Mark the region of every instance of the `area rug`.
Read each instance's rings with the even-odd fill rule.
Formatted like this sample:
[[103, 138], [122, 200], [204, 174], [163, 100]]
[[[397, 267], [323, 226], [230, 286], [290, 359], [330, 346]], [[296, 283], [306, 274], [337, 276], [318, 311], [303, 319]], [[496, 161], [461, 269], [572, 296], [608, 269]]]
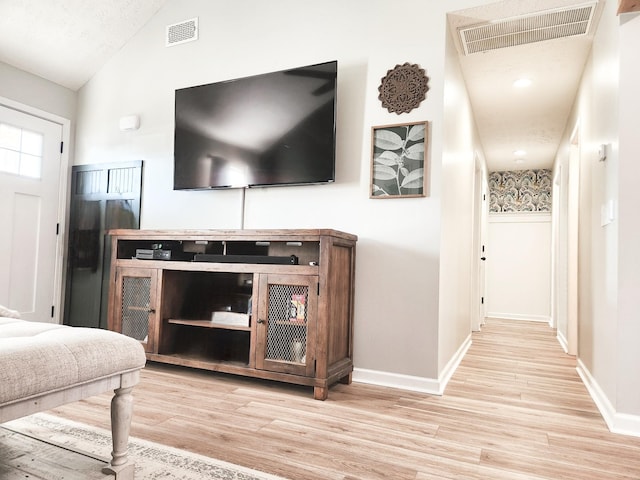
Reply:
[[[202, 480], [206, 479], [227, 480], [284, 480], [282, 478], [225, 462], [136, 438], [129, 437], [129, 455], [135, 463], [135, 480]], [[97, 471], [109, 460], [112, 446], [110, 431], [79, 423], [42, 413], [29, 416], [0, 425], [0, 434], [4, 432], [3, 441], [8, 442], [17, 435], [5, 435], [10, 432], [18, 434], [20, 443], [27, 441], [39, 442], [95, 459]], [[38, 446], [34, 445], [34, 451], [38, 452]], [[102, 477], [107, 479], [111, 477], [107, 475]]]

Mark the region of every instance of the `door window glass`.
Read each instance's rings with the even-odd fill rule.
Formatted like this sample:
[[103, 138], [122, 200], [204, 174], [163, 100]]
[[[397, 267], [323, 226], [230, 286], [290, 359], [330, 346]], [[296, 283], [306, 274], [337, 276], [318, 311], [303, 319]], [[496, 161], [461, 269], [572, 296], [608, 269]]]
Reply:
[[40, 133], [22, 129], [5, 123], [0, 123], [0, 171], [31, 178], [41, 178], [41, 172], [44, 136]]

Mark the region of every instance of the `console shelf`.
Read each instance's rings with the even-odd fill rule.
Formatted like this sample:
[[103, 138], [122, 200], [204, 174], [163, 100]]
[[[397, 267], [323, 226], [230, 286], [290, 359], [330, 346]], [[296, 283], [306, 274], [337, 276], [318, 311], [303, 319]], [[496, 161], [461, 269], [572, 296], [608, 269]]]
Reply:
[[228, 330], [251, 331], [250, 327], [239, 326], [235, 325], [226, 325], [213, 322], [209, 320], [188, 320], [172, 319], [168, 319], [168, 324], [183, 325], [201, 328], [223, 329]]
[[112, 252], [111, 285], [109, 293], [109, 328], [140, 340], [146, 348], [147, 360], [312, 386], [315, 399], [327, 399], [329, 386], [336, 382], [350, 383], [353, 366], [353, 308], [356, 236], [335, 230], [320, 229], [316, 230], [205, 230], [183, 231], [153, 230], [110, 230]]

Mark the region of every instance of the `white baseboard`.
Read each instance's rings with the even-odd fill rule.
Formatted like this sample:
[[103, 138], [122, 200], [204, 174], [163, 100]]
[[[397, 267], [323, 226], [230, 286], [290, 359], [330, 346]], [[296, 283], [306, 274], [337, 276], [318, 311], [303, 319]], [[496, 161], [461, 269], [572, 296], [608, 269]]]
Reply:
[[618, 413], [605, 394], [584, 364], [578, 359], [577, 366], [577, 371], [611, 432], [631, 436], [640, 437], [640, 416]]
[[440, 388], [438, 380], [429, 378], [365, 369], [358, 368], [354, 368], [352, 379], [355, 382], [400, 389], [435, 395], [441, 395]]
[[569, 350], [568, 347], [568, 342], [566, 338], [563, 333], [558, 330], [556, 336], [556, 338], [566, 354]]
[[434, 395], [442, 395], [447, 385], [453, 374], [471, 345], [471, 336], [469, 336], [451, 359], [443, 370], [438, 379], [401, 374], [358, 368], [354, 368], [352, 379], [355, 382], [363, 383], [424, 393]]
[[489, 318], [493, 318], [507, 320], [530, 321], [542, 322], [551, 323], [551, 316], [537, 315], [518, 314], [512, 313], [500, 313], [490, 312], [485, 315]]
[[469, 349], [472, 343], [472, 335], [470, 334], [465, 340], [454, 355], [449, 361], [439, 376], [440, 391], [443, 393], [447, 385], [454, 373], [457, 368]]

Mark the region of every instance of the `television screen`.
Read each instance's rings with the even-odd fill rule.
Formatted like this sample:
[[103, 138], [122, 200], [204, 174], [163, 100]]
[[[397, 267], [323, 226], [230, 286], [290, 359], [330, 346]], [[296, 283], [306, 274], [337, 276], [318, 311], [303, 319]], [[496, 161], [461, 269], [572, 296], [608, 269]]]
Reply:
[[175, 91], [174, 184], [174, 190], [309, 184], [333, 182], [335, 178], [335, 121], [337, 60], [282, 71], [180, 89]]

